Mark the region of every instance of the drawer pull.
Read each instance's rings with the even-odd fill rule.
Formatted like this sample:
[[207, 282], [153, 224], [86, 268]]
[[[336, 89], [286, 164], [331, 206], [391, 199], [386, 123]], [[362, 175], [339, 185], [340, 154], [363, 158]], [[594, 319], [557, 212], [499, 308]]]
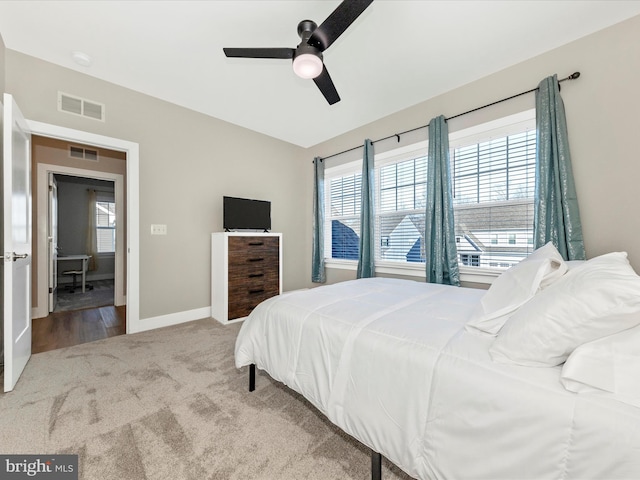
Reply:
[[264, 291], [264, 289], [251, 289], [247, 292], [250, 294], [254, 294], [263, 293]]
[[264, 258], [260, 257], [261, 258], [249, 258], [248, 261], [251, 262], [255, 262], [264, 261]]
[[264, 242], [260, 241], [258, 242], [249, 242], [249, 245], [252, 246], [260, 246], [264, 245]]
[[249, 278], [263, 277], [264, 275], [264, 273], [256, 273], [252, 274], [249, 274]]

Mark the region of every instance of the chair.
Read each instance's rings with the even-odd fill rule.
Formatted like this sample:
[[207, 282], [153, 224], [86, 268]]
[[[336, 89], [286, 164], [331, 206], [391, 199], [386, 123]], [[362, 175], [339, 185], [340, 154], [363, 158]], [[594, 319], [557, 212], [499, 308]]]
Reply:
[[[65, 289], [71, 293], [75, 293], [76, 288], [79, 286], [77, 280], [77, 276], [83, 274], [83, 270], [69, 270], [61, 272], [63, 275], [72, 276], [72, 286], [66, 286]], [[85, 290], [92, 290], [93, 286], [90, 284], [85, 283]]]

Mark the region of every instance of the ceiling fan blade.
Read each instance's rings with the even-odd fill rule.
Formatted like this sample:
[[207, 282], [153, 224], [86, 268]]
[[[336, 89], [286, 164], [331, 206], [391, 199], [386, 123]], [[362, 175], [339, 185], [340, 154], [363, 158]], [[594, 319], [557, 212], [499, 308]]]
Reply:
[[286, 48], [223, 48], [224, 53], [228, 57], [257, 58], [289, 59], [293, 58], [293, 55], [296, 49]]
[[323, 69], [320, 75], [313, 79], [314, 81], [329, 104], [332, 105], [340, 101], [340, 97], [330, 76], [325, 66], [323, 64]]
[[344, 0], [311, 35], [307, 43], [317, 48], [321, 51], [326, 50], [357, 18], [374, 0]]

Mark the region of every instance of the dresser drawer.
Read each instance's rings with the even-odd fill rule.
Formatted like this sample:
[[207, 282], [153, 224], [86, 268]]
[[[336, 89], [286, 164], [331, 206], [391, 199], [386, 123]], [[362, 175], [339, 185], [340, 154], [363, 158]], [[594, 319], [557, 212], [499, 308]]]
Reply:
[[249, 281], [241, 283], [239, 282], [233, 285], [229, 285], [228, 293], [229, 297], [229, 302], [231, 302], [242, 296], [249, 296], [264, 292], [268, 292], [274, 294], [279, 294], [278, 284], [274, 285], [273, 282], [257, 281]]
[[230, 290], [229, 294], [228, 315], [229, 319], [234, 319], [248, 316], [257, 305], [263, 301], [279, 294], [278, 289], [275, 289], [275, 291], [271, 290], [259, 291], [254, 291], [250, 292], [246, 291], [234, 295]]
[[255, 262], [253, 263], [240, 265], [232, 268], [230, 267], [228, 271], [228, 282], [229, 290], [237, 286], [248, 285], [262, 285], [264, 284], [279, 285], [279, 266], [275, 263]]
[[239, 236], [235, 237], [229, 237], [228, 250], [228, 256], [229, 268], [239, 266], [263, 263], [277, 263], [279, 256], [279, 239], [276, 237], [252, 237]]

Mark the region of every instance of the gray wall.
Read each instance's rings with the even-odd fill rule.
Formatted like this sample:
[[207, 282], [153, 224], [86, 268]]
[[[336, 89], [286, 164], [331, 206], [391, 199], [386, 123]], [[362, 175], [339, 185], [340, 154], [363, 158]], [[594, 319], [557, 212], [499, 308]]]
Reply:
[[[73, 177], [62, 175], [55, 175], [58, 193], [58, 245], [64, 255], [89, 253], [87, 247], [87, 233], [89, 211], [88, 206], [88, 189], [94, 189], [103, 192], [110, 192], [113, 201], [114, 187], [114, 182], [78, 177]], [[114, 278], [115, 266], [115, 255], [111, 254], [98, 254], [96, 270], [88, 272], [87, 276], [88, 280]]]
[[[222, 196], [227, 195], [272, 200], [272, 230], [283, 233], [284, 259], [284, 290], [307, 287], [310, 277], [311, 186], [312, 178], [311, 162], [304, 149], [180, 107], [8, 49], [6, 55], [7, 91], [14, 95], [26, 118], [140, 143], [140, 315], [142, 319], [210, 306], [210, 232], [222, 231]], [[57, 91], [65, 92], [106, 104], [106, 122], [101, 122], [57, 112]], [[168, 236], [150, 236], [150, 224], [167, 224]]]
[[[612, 251], [627, 251], [635, 271], [640, 272], [640, 215], [634, 214], [638, 203], [638, 184], [640, 177], [640, 161], [637, 144], [640, 106], [640, 62], [640, 15], [631, 19], [459, 88], [355, 130], [309, 149], [308, 157], [329, 155], [361, 144], [365, 138], [377, 139], [426, 124], [436, 115], [452, 116], [535, 87], [544, 78], [555, 73], [561, 78], [579, 70], [582, 75], [579, 79], [562, 85], [562, 95], [566, 109], [575, 180], [581, 212], [587, 257], [592, 257]], [[450, 132], [506, 115], [534, 107], [535, 95], [532, 94], [449, 121]], [[354, 271], [332, 270], [327, 275], [330, 282], [356, 277]], [[376, 151], [391, 147], [393, 140], [375, 145]]]

